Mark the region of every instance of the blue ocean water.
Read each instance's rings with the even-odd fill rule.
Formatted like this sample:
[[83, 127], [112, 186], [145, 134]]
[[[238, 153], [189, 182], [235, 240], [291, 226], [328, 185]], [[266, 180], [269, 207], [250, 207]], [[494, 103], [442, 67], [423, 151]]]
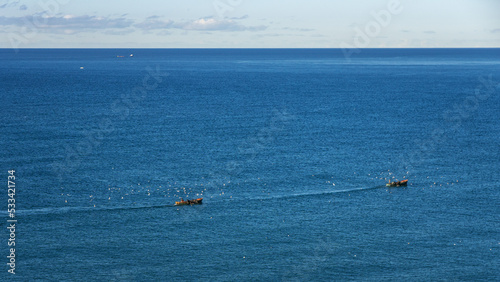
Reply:
[[[440, 280], [500, 280], [500, 49], [365, 49], [346, 58], [340, 49], [78, 49], [0, 49], [0, 81], [2, 101], [0, 167], [6, 183], [8, 170], [16, 170], [16, 276], [7, 273], [8, 231], [2, 232], [4, 270], [0, 277], [33, 280], [175, 281], [180, 280], [223, 281]], [[172, 204], [180, 199], [204, 198], [204, 205], [179, 207]], [[386, 181], [408, 179], [408, 187], [386, 188]], [[7, 220], [7, 188], [5, 184], [2, 217]]]

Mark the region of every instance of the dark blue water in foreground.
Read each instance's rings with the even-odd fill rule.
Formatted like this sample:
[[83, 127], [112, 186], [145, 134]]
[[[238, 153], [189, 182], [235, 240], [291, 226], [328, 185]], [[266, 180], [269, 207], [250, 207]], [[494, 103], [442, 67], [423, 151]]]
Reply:
[[[394, 49], [364, 50], [346, 59], [340, 50], [109, 50], [4, 50], [0, 51], [0, 81], [2, 104], [0, 165], [3, 187], [1, 216], [7, 226], [7, 170], [16, 169], [16, 206], [18, 222], [16, 232], [16, 277], [20, 280], [149, 280], [164, 281], [187, 280], [224, 281], [257, 280], [263, 281], [394, 280], [500, 280], [500, 49]], [[8, 232], [5, 228], [0, 237], [2, 280], [13, 275], [7, 274]], [[204, 198], [204, 205], [176, 207], [172, 204], [180, 198]], [[385, 188], [386, 180], [407, 178], [410, 184], [407, 188]]]

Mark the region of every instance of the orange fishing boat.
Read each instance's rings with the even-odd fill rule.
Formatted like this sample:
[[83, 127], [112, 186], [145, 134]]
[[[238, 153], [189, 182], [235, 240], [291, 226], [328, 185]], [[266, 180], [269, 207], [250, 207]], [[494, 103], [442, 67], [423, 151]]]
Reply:
[[392, 187], [407, 186], [408, 180], [406, 179], [407, 180], [397, 181], [391, 182], [386, 184], [387, 187]]
[[190, 200], [186, 200], [186, 201], [181, 198], [181, 201], [177, 201], [176, 200], [175, 205], [189, 205], [202, 204], [202, 202], [203, 198], [194, 199]]

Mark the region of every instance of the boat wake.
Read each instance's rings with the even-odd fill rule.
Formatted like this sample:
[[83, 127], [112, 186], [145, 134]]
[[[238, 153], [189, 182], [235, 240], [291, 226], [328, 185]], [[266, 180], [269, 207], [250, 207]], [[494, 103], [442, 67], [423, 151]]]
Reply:
[[348, 193], [357, 192], [376, 189], [382, 188], [386, 188], [385, 187], [384, 185], [380, 185], [372, 187], [365, 188], [367, 187], [338, 190], [320, 191], [316, 192], [298, 193], [286, 195], [279, 195], [264, 197], [260, 197], [250, 198], [250, 200], [260, 200], [281, 199], [292, 198], [307, 197], [322, 196], [335, 194], [340, 193]]
[[16, 213], [20, 216], [42, 215], [53, 214], [61, 214], [79, 212], [91, 212], [114, 211], [126, 210], [143, 209], [149, 209], [160, 208], [175, 207], [172, 203], [167, 205], [154, 205], [132, 206], [123, 206], [101, 207], [52, 207], [33, 209], [21, 210], [17, 210]]

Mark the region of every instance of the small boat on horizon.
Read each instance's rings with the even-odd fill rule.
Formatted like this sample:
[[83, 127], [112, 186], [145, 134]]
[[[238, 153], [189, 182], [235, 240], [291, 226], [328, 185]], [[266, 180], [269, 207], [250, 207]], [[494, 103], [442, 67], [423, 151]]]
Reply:
[[202, 204], [202, 202], [203, 198], [194, 199], [190, 200], [186, 200], [186, 201], [181, 198], [181, 201], [176, 201], [175, 204], [176, 206], [181, 205], [189, 205]]
[[407, 186], [408, 180], [406, 179], [407, 180], [398, 181], [394, 181], [386, 184], [387, 187], [392, 187]]

